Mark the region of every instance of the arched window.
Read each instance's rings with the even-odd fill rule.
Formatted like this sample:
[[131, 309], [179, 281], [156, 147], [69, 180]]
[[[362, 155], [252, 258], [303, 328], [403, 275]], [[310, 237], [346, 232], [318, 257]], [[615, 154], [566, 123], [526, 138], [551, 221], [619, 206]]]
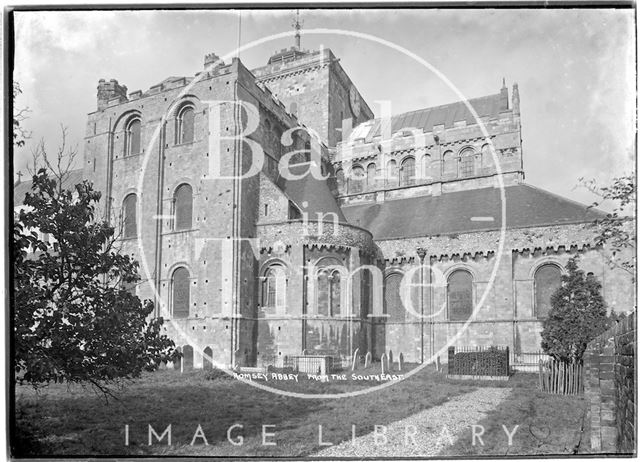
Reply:
[[123, 225], [124, 223], [123, 236], [125, 238], [132, 238], [137, 236], [137, 218], [136, 214], [137, 210], [137, 195], [132, 193], [126, 196], [123, 202]]
[[367, 185], [368, 189], [375, 189], [376, 183], [375, 177], [376, 175], [376, 164], [374, 163], [370, 163], [367, 167]]
[[448, 151], [443, 154], [443, 174], [451, 176], [457, 176], [457, 159], [452, 151]]
[[460, 270], [456, 270], [448, 277], [447, 291], [449, 320], [454, 321], [466, 321], [471, 315], [473, 311], [473, 291], [472, 287], [473, 277], [468, 271]]
[[340, 315], [341, 303], [341, 276], [339, 270], [334, 270], [329, 276], [329, 316], [335, 316]]
[[125, 155], [129, 155], [128, 156], [140, 154], [141, 150], [141, 124], [140, 119], [137, 118], [130, 121], [127, 125], [125, 133]]
[[361, 193], [364, 188], [365, 173], [363, 167], [357, 165], [352, 168], [351, 177], [349, 181], [350, 185], [349, 192], [354, 194]]
[[429, 154], [425, 154], [422, 158], [422, 176], [421, 181], [426, 181], [431, 178], [430, 177], [431, 156]]
[[468, 149], [461, 153], [460, 164], [460, 176], [465, 177], [469, 177], [474, 175], [475, 171], [475, 153], [472, 149]]
[[402, 279], [402, 275], [397, 273], [393, 273], [386, 278], [384, 282], [384, 298], [383, 313], [389, 315], [389, 320], [394, 322], [405, 321], [405, 311], [400, 294], [400, 287]]
[[406, 186], [414, 184], [415, 176], [415, 160], [413, 157], [409, 157], [404, 159], [401, 165], [400, 174], [400, 186]]
[[319, 265], [316, 275], [316, 290], [317, 292], [316, 305], [317, 314], [325, 316], [334, 316], [340, 314], [342, 293], [340, 268], [343, 266], [337, 258], [324, 258]]
[[186, 318], [189, 316], [190, 296], [190, 280], [189, 271], [184, 267], [180, 267], [173, 272], [171, 284], [172, 290], [172, 314], [173, 318]]
[[287, 281], [285, 269], [278, 265], [274, 265], [265, 272], [262, 288], [262, 306], [266, 308], [276, 308], [277, 311], [284, 308], [286, 304], [286, 289]]
[[397, 185], [398, 177], [398, 175], [396, 161], [392, 159], [388, 161], [387, 166], [387, 184], [393, 186]]
[[544, 264], [537, 269], [534, 276], [535, 298], [535, 316], [538, 318], [546, 318], [551, 307], [551, 297], [556, 290], [561, 286], [561, 270], [557, 265], [551, 264]]
[[490, 148], [488, 144], [484, 144], [481, 149], [481, 161], [480, 163], [482, 168], [485, 168], [490, 166], [493, 165], [493, 159]]
[[176, 142], [179, 144], [194, 142], [194, 136], [195, 114], [194, 108], [190, 106], [186, 106], [180, 110], [177, 120], [177, 138]]
[[327, 316], [329, 313], [329, 274], [327, 270], [320, 270], [318, 274], [317, 281], [317, 314]]
[[336, 173], [336, 180], [338, 189], [340, 193], [343, 193], [345, 184], [344, 171], [340, 168]]
[[176, 190], [174, 196], [174, 208], [175, 230], [184, 230], [193, 228], [192, 227], [193, 195], [191, 186], [187, 184], [181, 184]]

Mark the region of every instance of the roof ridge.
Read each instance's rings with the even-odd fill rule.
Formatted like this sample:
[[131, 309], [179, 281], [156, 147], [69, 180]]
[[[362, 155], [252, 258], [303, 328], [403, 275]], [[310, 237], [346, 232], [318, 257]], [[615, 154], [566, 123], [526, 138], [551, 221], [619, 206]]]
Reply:
[[521, 183], [521, 185], [537, 190], [561, 200], [572, 203], [585, 209], [586, 210], [592, 210], [595, 212], [600, 213], [605, 215], [607, 213], [595, 207], [588, 205], [584, 204], [573, 199], [568, 198], [534, 185], [526, 183]]
[[[455, 101], [435, 106], [430, 106], [417, 109], [392, 115], [392, 118], [403, 116], [410, 114], [424, 111], [429, 110], [441, 109], [442, 108], [459, 104], [464, 104], [464, 100]], [[493, 94], [487, 95], [466, 99], [471, 104], [472, 101], [497, 97], [500, 97], [500, 93]], [[379, 117], [372, 120], [383, 120]]]

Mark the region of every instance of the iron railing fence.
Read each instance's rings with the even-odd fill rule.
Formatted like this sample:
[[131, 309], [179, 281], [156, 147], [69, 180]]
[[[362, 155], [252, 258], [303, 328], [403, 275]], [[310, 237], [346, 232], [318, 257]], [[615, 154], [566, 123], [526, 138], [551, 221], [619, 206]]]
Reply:
[[289, 355], [284, 357], [284, 368], [291, 368], [297, 372], [318, 375], [325, 375], [336, 370], [336, 362], [334, 357], [322, 355]]
[[539, 361], [551, 359], [544, 351], [540, 350], [539, 351], [527, 352], [518, 352], [512, 351], [510, 361], [513, 368], [518, 371], [527, 372], [538, 372]]
[[448, 352], [448, 375], [453, 376], [481, 376], [508, 377], [511, 371], [509, 362], [510, 358], [509, 347], [503, 346], [456, 347], [450, 346]]

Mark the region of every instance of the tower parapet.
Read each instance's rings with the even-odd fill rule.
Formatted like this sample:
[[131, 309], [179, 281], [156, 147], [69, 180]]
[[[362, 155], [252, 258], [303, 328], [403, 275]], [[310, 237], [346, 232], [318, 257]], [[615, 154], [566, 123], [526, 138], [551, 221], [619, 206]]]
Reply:
[[220, 65], [224, 66], [224, 62], [220, 60], [219, 56], [215, 53], [212, 52], [205, 55], [204, 60], [204, 67], [207, 68], [217, 62], [220, 61]]
[[518, 85], [519, 84], [515, 83], [513, 84], [512, 101], [512, 102], [514, 114], [520, 114], [520, 99]]
[[509, 97], [505, 79], [503, 77], [503, 81], [502, 86], [500, 92], [500, 110], [501, 110], [505, 111], [509, 109]]
[[100, 79], [97, 89], [97, 106], [98, 110], [102, 110], [110, 105], [112, 100], [117, 99], [117, 104], [128, 101], [127, 94], [127, 87], [124, 85], [120, 85], [117, 80], [113, 79], [107, 82], [105, 79]]

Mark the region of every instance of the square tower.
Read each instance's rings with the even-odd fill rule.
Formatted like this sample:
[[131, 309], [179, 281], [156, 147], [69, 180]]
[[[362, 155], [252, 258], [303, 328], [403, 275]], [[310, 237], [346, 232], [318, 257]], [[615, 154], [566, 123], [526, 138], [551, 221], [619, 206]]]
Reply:
[[253, 70], [257, 82], [269, 88], [276, 98], [282, 101], [289, 112], [296, 115], [299, 121], [316, 132], [328, 147], [333, 148], [342, 140], [342, 128], [343, 120], [351, 119], [353, 127], [374, 117], [372, 111], [331, 50], [324, 48], [313, 51], [304, 51], [296, 47], [280, 50], [270, 57], [267, 65]]

